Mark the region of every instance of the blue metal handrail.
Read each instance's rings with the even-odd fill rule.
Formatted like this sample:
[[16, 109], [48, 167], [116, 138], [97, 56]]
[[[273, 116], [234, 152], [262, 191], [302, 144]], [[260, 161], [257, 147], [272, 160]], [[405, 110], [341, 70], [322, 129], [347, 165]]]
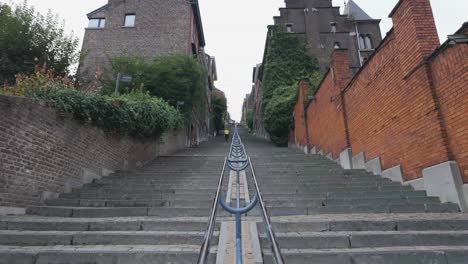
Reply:
[[[197, 263], [200, 264], [205, 264], [208, 260], [210, 240], [213, 232], [217, 206], [218, 202], [222, 208], [228, 212], [235, 215], [236, 229], [236, 264], [243, 264], [242, 253], [242, 235], [241, 216], [254, 208], [258, 202], [262, 213], [264, 225], [266, 230], [267, 237], [270, 243], [274, 258], [277, 264], [283, 264], [284, 261], [274, 234], [269, 217], [258, 186], [255, 173], [251, 159], [246, 153], [245, 148], [238, 133], [236, 125], [233, 135], [229, 155], [225, 160], [219, 182], [211, 214], [204, 241], [202, 245]], [[250, 166], [256, 190], [256, 193], [249, 204], [244, 207], [240, 207], [240, 172], [244, 171]], [[221, 185], [223, 181], [224, 173], [226, 166], [232, 171], [236, 171], [236, 207], [233, 207], [228, 204], [220, 193]]]
[[241, 208], [240, 203], [240, 172], [246, 170], [250, 163], [246, 154], [245, 149], [239, 136], [236, 127], [234, 132], [231, 146], [230, 157], [227, 161], [227, 165], [231, 170], [236, 172], [236, 208], [229, 206], [222, 198], [220, 201], [220, 206], [231, 214], [235, 214], [236, 230], [236, 259], [237, 264], [243, 264], [242, 253], [242, 221], [241, 216], [246, 213], [253, 209], [258, 202], [257, 195], [254, 196], [251, 202], [244, 207]]

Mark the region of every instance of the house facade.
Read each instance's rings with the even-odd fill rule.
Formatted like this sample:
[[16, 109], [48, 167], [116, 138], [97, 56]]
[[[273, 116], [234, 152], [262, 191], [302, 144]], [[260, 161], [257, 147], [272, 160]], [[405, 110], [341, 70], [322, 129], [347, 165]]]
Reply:
[[286, 8], [279, 8], [280, 16], [274, 17], [274, 24], [280, 28], [285, 32], [295, 34], [305, 42], [306, 47], [310, 54], [317, 58], [322, 72], [325, 73], [328, 68], [331, 54], [335, 48], [347, 49], [352, 73], [356, 73], [363, 64], [382, 40], [380, 28], [380, 19], [374, 19], [370, 16], [352, 0], [347, 1], [343, 13], [340, 13], [340, 7], [333, 6], [332, 0], [285, 0]]
[[83, 56], [80, 63], [78, 74], [80, 81], [84, 83], [97, 82], [102, 75], [107, 76], [111, 71], [111, 59], [117, 56], [130, 55], [142, 57], [149, 63], [159, 56], [171, 54], [184, 54], [194, 56], [207, 71], [206, 84], [206, 113], [196, 113], [187, 127], [187, 145], [196, 145], [201, 142], [208, 139], [210, 130], [210, 116], [211, 94], [213, 90], [213, 82], [217, 79], [215, 58], [204, 53], [205, 41], [203, 28], [198, 0], [113, 0], [109, 0], [107, 4], [87, 14], [89, 22], [85, 32], [82, 49]]
[[[332, 54], [335, 49], [342, 49], [347, 50], [350, 71], [352, 75], [356, 74], [380, 44], [382, 40], [380, 28], [380, 19], [374, 19], [368, 14], [352, 0], [348, 0], [345, 4], [344, 12], [340, 12], [340, 7], [333, 6], [332, 0], [285, 0], [285, 7], [279, 9], [280, 15], [274, 17], [274, 25], [286, 33], [295, 35], [304, 43], [307, 50], [311, 55], [318, 59], [319, 66], [322, 73], [326, 73], [328, 71]], [[253, 132], [257, 135], [267, 138], [269, 137], [263, 125], [263, 90], [262, 86], [263, 72], [263, 66], [265, 63], [265, 53], [262, 63], [255, 66], [253, 74], [253, 87], [251, 93], [253, 95], [254, 107], [254, 125]]]
[[149, 62], [158, 56], [175, 53], [198, 55], [203, 52], [205, 42], [198, 1], [174, 0], [169, 1], [161, 0], [110, 0], [107, 4], [86, 15], [90, 21], [85, 31], [82, 49], [83, 58], [80, 64], [79, 75], [82, 80], [89, 81], [95, 78], [96, 72], [110, 70], [110, 58], [124, 54], [137, 55], [143, 57]]

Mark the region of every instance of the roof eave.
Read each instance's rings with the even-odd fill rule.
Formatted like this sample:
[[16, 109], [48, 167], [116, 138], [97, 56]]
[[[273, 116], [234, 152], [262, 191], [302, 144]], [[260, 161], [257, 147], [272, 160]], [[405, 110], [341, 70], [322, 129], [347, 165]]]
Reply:
[[195, 15], [196, 20], [196, 24], [198, 32], [199, 38], [199, 44], [201, 47], [205, 47], [206, 44], [204, 34], [203, 25], [202, 23], [200, 10], [198, 0], [190, 0], [189, 4], [190, 3], [192, 8]]
[[107, 4], [103, 6], [102, 6], [99, 8], [87, 14], [87, 17], [89, 17], [95, 14], [96, 13], [97, 13], [107, 8], [108, 6], [108, 4]]

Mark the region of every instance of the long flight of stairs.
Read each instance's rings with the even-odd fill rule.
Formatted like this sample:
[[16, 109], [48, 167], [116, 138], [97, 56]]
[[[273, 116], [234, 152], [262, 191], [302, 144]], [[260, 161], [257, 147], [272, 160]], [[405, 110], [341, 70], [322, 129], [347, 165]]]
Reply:
[[[361, 170], [345, 170], [335, 163], [321, 156], [304, 154], [292, 149], [278, 148], [241, 130], [241, 135], [248, 154], [252, 157], [262, 193], [271, 216], [273, 225], [286, 263], [351, 264], [468, 264], [468, 215], [460, 213], [457, 205], [440, 203], [437, 198]], [[30, 207], [26, 216], [0, 216], [0, 264], [106, 264], [195, 263], [204, 234], [221, 167], [229, 145], [220, 138], [202, 146], [158, 159], [141, 169], [130, 172], [118, 172], [49, 201], [42, 206]], [[264, 263], [274, 263], [258, 212], [255, 210], [242, 219], [257, 222]], [[209, 263], [215, 263], [220, 231], [219, 223], [227, 214], [218, 209], [219, 220], [214, 235]], [[252, 179], [247, 169], [249, 193], [254, 193]], [[227, 182], [224, 183], [223, 194], [227, 192]]]
[[[184, 151], [171, 156], [161, 157], [142, 169], [125, 173], [116, 173], [87, 185], [70, 193], [61, 194], [59, 198], [45, 201], [45, 205], [28, 208], [26, 216], [8, 216], [0, 217], [0, 264], [92, 264], [195, 263], [203, 239], [209, 214], [220, 171], [229, 146], [221, 137], [218, 141], [203, 144], [199, 147]], [[213, 236], [211, 261], [214, 261], [219, 233], [219, 224]]]
[[[301, 152], [290, 149], [275, 148], [265, 141], [248, 135], [242, 134], [248, 152], [252, 157], [260, 187], [272, 218], [278, 241], [285, 259], [285, 263], [352, 264], [468, 264], [468, 215], [460, 213], [457, 205], [448, 203], [442, 204], [437, 197], [430, 197], [423, 191], [416, 191], [409, 187], [369, 173], [364, 170], [345, 170], [332, 161], [319, 155], [306, 156]], [[274, 263], [266, 236], [262, 232], [261, 241], [265, 263]], [[259, 230], [263, 230], [262, 223], [258, 223]]]

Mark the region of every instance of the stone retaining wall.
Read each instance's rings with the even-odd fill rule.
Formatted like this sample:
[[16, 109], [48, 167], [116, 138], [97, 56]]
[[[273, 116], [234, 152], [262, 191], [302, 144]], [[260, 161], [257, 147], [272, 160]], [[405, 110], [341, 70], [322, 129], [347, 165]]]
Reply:
[[61, 116], [57, 113], [56, 109], [47, 107], [42, 103], [31, 99], [18, 97], [0, 96], [0, 206], [9, 207], [23, 207], [40, 204], [44, 196], [52, 196], [72, 189], [99, 177], [106, 176], [113, 171], [130, 169], [142, 166], [155, 158], [184, 148], [186, 142], [185, 133], [175, 131], [165, 133], [159, 140], [147, 140], [143, 141], [126, 137], [110, 136], [100, 129], [82, 124], [70, 118]]

